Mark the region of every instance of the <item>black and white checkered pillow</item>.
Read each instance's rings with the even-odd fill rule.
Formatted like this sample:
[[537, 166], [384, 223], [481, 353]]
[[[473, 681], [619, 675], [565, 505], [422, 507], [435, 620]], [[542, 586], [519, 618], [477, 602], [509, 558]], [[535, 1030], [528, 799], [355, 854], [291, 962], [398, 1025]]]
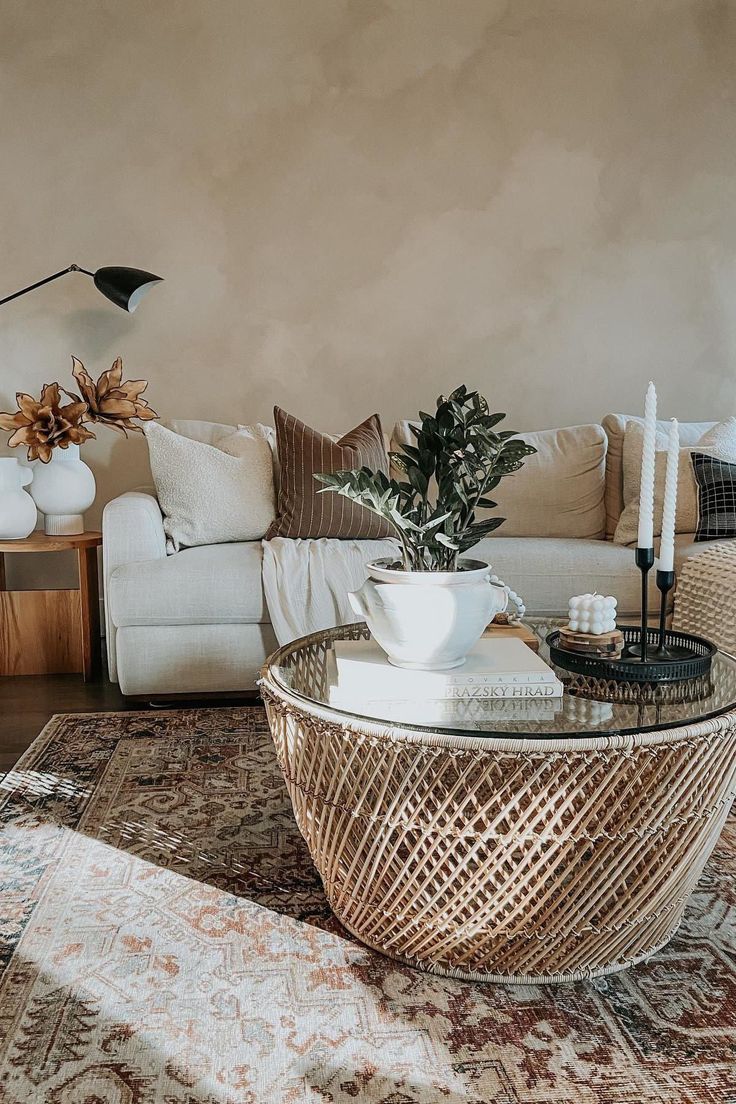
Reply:
[[691, 456], [698, 492], [698, 524], [695, 541], [704, 541], [736, 537], [736, 464], [727, 462], [708, 455], [693, 452]]

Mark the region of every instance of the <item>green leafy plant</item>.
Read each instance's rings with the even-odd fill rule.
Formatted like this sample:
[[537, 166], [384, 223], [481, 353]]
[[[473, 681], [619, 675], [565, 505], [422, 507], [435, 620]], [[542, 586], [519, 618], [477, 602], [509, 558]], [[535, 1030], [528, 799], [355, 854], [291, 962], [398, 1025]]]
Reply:
[[396, 565], [408, 571], [457, 571], [459, 557], [502, 524], [504, 517], [477, 517], [475, 512], [493, 510], [498, 505], [488, 497], [503, 477], [521, 469], [525, 458], [537, 451], [511, 431], [495, 431], [506, 414], [490, 412], [487, 401], [476, 391], [469, 391], [463, 384], [446, 397], [439, 396], [434, 414], [420, 412], [420, 426], [410, 426], [416, 444], [404, 446], [402, 451], [390, 454], [393, 464], [406, 478], [400, 481], [366, 468], [315, 475], [325, 486], [319, 493], [337, 493], [363, 506], [389, 521], [402, 545], [402, 563]]

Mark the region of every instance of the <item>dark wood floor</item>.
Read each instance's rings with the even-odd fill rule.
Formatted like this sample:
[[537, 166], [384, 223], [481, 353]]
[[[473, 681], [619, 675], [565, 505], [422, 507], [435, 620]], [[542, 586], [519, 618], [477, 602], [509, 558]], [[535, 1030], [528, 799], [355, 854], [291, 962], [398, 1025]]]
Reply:
[[117, 686], [104, 677], [85, 684], [80, 675], [55, 675], [47, 676], [0, 677], [0, 773], [9, 769], [21, 754], [33, 741], [54, 714], [74, 712], [117, 711], [189, 706], [221, 706], [229, 704], [254, 704], [254, 697], [175, 700], [163, 700], [153, 703], [124, 697]]

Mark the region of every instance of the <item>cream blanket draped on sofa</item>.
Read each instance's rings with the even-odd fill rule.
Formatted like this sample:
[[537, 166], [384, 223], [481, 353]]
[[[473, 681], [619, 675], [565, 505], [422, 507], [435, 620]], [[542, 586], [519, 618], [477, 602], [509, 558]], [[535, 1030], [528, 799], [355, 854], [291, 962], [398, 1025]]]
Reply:
[[367, 577], [365, 564], [374, 559], [397, 556], [399, 549], [398, 541], [391, 539], [367, 540], [352, 540], [328, 538], [300, 539], [278, 537], [263, 541], [262, 575], [264, 592], [273, 629], [280, 646], [296, 638], [337, 625], [352, 623], [359, 620], [349, 603], [348, 593], [359, 588]]

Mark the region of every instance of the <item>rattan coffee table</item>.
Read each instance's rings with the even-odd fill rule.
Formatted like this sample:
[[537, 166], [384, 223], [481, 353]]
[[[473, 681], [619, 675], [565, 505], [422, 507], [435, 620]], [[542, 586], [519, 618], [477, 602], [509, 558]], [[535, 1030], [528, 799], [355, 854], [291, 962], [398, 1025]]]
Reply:
[[[564, 698], [542, 702], [484, 702], [453, 713], [427, 702], [399, 702], [374, 710], [364, 701], [361, 714], [329, 703], [339, 694], [332, 644], [335, 639], [368, 636], [365, 625], [353, 625], [301, 638], [276, 652], [264, 668], [261, 685], [276, 749], [300, 831], [305, 838], [334, 913], [347, 930], [376, 951], [428, 971], [472, 980], [521, 983], [571, 981], [612, 973], [650, 957], [672, 937], [681, 920], [685, 905], [717, 840], [736, 791], [736, 659], [719, 652], [709, 679], [699, 686], [671, 687], [656, 700], [606, 701], [605, 687], [567, 686]], [[534, 626], [542, 639], [552, 625], [548, 622]]]

